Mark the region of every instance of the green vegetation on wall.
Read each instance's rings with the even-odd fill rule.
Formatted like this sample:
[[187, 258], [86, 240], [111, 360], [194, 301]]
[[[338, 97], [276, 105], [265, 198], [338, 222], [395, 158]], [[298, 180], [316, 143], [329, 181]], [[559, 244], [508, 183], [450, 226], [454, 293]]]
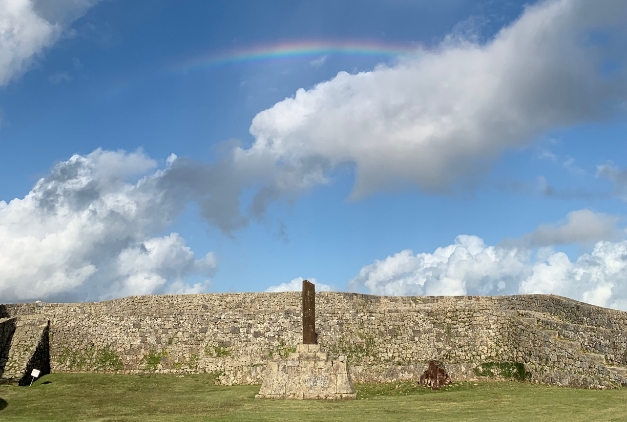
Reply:
[[188, 369], [194, 371], [198, 369], [198, 364], [200, 358], [198, 354], [191, 354], [187, 360], [178, 360], [172, 363], [172, 368], [177, 370]]
[[163, 350], [159, 352], [152, 350], [141, 359], [147, 369], [151, 371], [155, 371], [160, 363], [161, 364], [163, 358], [164, 358], [168, 355], [167, 351]]
[[289, 347], [283, 339], [279, 337], [278, 342], [279, 344], [270, 350], [268, 354], [270, 358], [280, 357], [282, 359], [286, 359], [290, 353], [294, 353], [296, 350], [296, 346]]
[[64, 366], [73, 371], [118, 371], [123, 369], [123, 365], [121, 359], [113, 350], [109, 345], [102, 348], [98, 348], [92, 345], [83, 350], [74, 350], [64, 347], [56, 360], [60, 366]]
[[207, 345], [204, 350], [206, 355], [208, 356], [220, 358], [221, 357], [226, 357], [231, 355], [231, 351], [229, 347], [224, 347]]
[[515, 362], [486, 362], [479, 365], [473, 369], [475, 375], [489, 378], [502, 377], [508, 379], [514, 379], [520, 381], [525, 381], [531, 379], [531, 373], [527, 371], [523, 363]]
[[329, 352], [335, 355], [344, 355], [349, 363], [360, 363], [368, 360], [373, 362], [381, 360], [377, 346], [373, 335], [367, 335], [359, 331], [357, 334], [360, 340], [356, 341], [342, 337], [334, 344], [329, 345]]

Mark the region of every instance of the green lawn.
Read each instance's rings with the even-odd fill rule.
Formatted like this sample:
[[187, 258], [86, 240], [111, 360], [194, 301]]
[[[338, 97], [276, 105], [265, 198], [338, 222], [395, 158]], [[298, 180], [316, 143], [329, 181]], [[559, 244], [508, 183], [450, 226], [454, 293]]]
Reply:
[[627, 420], [627, 389], [602, 391], [549, 387], [517, 382], [472, 383], [458, 384], [439, 391], [431, 391], [413, 384], [357, 385], [359, 399], [352, 401], [305, 401], [261, 400], [253, 399], [260, 386], [223, 387], [214, 385], [212, 376], [200, 375], [180, 377], [163, 375], [152, 376], [90, 374], [51, 374], [35, 382], [32, 387], [0, 386], [0, 421], [28, 421], [32, 420], [53, 421], [85, 420], [104, 421], [181, 421], [204, 420], [360, 420], [430, 420], [525, 421], [529, 420], [556, 421]]

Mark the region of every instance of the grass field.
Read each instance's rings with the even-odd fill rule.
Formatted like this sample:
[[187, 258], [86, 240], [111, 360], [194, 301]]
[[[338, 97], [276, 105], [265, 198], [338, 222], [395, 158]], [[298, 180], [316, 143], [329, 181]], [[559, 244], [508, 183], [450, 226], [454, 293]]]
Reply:
[[432, 391], [409, 383], [377, 385], [357, 385], [358, 400], [344, 402], [263, 400], [253, 399], [260, 386], [244, 386], [226, 387], [214, 385], [212, 376], [200, 375], [180, 377], [163, 375], [155, 376], [92, 374], [51, 374], [35, 382], [32, 387], [0, 386], [0, 421], [68, 421], [73, 420], [118, 421], [272, 420], [310, 420], [315, 421], [340, 420], [344, 421], [429, 420], [526, 421], [530, 420], [557, 421], [627, 420], [627, 389], [600, 391], [540, 386], [528, 383], [506, 382], [458, 384], [438, 391]]

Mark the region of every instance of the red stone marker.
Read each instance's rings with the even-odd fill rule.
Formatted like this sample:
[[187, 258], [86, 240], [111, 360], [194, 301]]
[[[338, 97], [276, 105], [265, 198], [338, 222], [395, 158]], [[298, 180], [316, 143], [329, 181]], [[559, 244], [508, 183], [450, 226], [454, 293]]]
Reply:
[[315, 319], [315, 285], [307, 280], [303, 280], [302, 289], [302, 315], [303, 337], [303, 344], [316, 344]]

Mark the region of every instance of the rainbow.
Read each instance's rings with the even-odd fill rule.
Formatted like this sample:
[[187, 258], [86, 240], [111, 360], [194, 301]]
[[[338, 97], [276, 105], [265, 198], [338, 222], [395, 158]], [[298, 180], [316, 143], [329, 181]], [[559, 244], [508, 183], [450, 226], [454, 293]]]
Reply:
[[354, 42], [301, 41], [259, 46], [227, 51], [217, 54], [202, 55], [188, 60], [183, 61], [169, 67], [169, 71], [177, 73], [211, 68], [220, 66], [244, 63], [282, 59], [344, 55], [361, 56], [390, 59], [415, 54], [422, 50], [416, 46], [386, 44], [377, 42]]

